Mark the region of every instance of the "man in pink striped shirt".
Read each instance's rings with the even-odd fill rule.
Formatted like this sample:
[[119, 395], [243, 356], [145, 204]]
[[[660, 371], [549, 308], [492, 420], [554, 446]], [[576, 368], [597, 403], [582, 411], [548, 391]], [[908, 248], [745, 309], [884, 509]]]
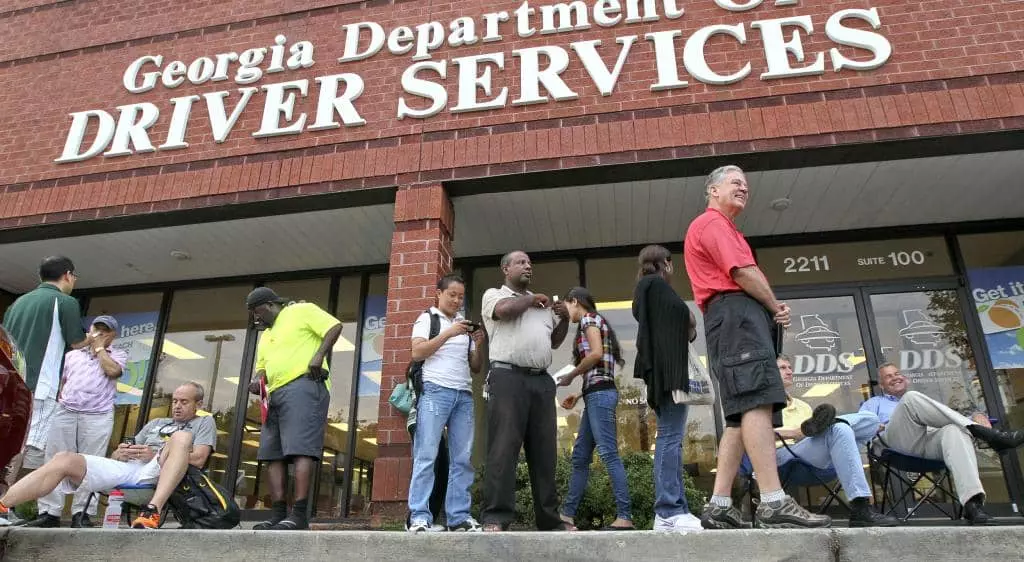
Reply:
[[[117, 381], [126, 365], [127, 353], [111, 346], [119, 330], [118, 322], [111, 316], [103, 315], [94, 319], [84, 347], [68, 352], [65, 356], [57, 409], [53, 415], [48, 439], [45, 450], [45, 459], [49, 462], [57, 453], [65, 451], [105, 457], [113, 428], [114, 406]], [[37, 500], [39, 517], [28, 525], [39, 527], [58, 527], [64, 504], [64, 495], [54, 492]], [[72, 527], [91, 527], [90, 514], [95, 515], [98, 501], [90, 502], [89, 514], [84, 509], [89, 493], [81, 491], [75, 494], [72, 509]]]

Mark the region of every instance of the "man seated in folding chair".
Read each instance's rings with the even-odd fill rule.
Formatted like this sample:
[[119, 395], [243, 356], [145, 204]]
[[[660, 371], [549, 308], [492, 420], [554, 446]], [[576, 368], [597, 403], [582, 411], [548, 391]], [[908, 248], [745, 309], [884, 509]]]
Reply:
[[70, 494], [80, 490], [91, 492], [105, 492], [122, 486], [131, 487], [148, 484], [156, 484], [152, 498], [132, 524], [133, 528], [151, 529], [159, 527], [161, 513], [169, 497], [185, 475], [188, 464], [202, 469], [215, 446], [216, 426], [212, 416], [197, 417], [197, 412], [203, 400], [204, 390], [198, 383], [188, 382], [177, 388], [172, 396], [172, 417], [155, 419], [147, 423], [135, 437], [135, 444], [121, 444], [109, 458], [66, 452], [59, 453], [50, 461], [12, 486], [0, 499], [0, 513], [7, 511], [8, 507], [39, 498], [55, 490], [63, 494]]
[[797, 441], [793, 444], [777, 443], [777, 463], [781, 475], [787, 470], [787, 464], [798, 460], [817, 469], [833, 471], [850, 501], [850, 527], [887, 527], [901, 524], [898, 519], [878, 513], [871, 504], [872, 493], [864, 473], [859, 448], [860, 444], [868, 442], [876, 433], [879, 423], [878, 417], [870, 413], [854, 413], [837, 416], [835, 408], [829, 404], [822, 404], [813, 409], [805, 402], [789, 394], [793, 383], [793, 369], [791, 359], [785, 355], [779, 355], [777, 362], [787, 394], [787, 406], [783, 411], [783, 425], [776, 430], [777, 435], [787, 441]]
[[927, 459], [942, 460], [954, 479], [958, 499], [963, 506], [963, 517], [972, 525], [986, 524], [992, 518], [982, 510], [985, 496], [979, 476], [977, 460], [971, 437], [981, 440], [1000, 453], [1011, 450], [1024, 444], [1024, 431], [1001, 431], [992, 428], [987, 415], [982, 412], [974, 412], [970, 418], [921, 393], [908, 390], [908, 381], [893, 363], [885, 363], [879, 369], [879, 384], [883, 394], [870, 398], [861, 405], [860, 411], [877, 414], [880, 424], [882, 445], [897, 452]]

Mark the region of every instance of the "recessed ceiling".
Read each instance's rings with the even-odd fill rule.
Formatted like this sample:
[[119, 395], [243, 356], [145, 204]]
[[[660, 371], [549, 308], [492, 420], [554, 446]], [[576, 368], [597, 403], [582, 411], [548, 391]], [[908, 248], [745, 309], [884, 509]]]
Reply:
[[[376, 264], [388, 262], [393, 229], [393, 205], [387, 204], [141, 230], [14, 243], [0, 245], [0, 288], [20, 294], [38, 284], [38, 264], [43, 257], [57, 253], [72, 258], [80, 275], [78, 288], [87, 288], [197, 279]], [[179, 260], [171, 256], [172, 251], [185, 251], [191, 259]]]
[[[1024, 217], [1024, 198], [1020, 197], [1024, 151], [998, 152], [824, 166], [748, 173], [751, 199], [737, 222], [747, 237]], [[705, 208], [703, 176], [464, 196], [455, 199], [456, 228], [455, 255], [461, 257], [500, 254], [517, 247], [530, 252], [682, 241], [688, 223]], [[770, 207], [773, 201], [783, 198], [791, 200], [787, 209], [778, 212]]]
[[[38, 260], [47, 255], [64, 254], [74, 259], [84, 288], [235, 276], [388, 263], [393, 230], [393, 205], [389, 204], [6, 244], [0, 246], [0, 288], [20, 294], [36, 285]], [[748, 237], [1024, 217], [1024, 200], [1020, 195], [1024, 150], [752, 172], [748, 175], [752, 198], [737, 223]], [[461, 257], [501, 254], [513, 248], [544, 251], [681, 241], [688, 223], [704, 208], [702, 176], [463, 196], [455, 198], [455, 255]], [[783, 212], [771, 209], [771, 203], [785, 197], [792, 202]], [[187, 253], [191, 259], [179, 260], [170, 255], [176, 249]]]

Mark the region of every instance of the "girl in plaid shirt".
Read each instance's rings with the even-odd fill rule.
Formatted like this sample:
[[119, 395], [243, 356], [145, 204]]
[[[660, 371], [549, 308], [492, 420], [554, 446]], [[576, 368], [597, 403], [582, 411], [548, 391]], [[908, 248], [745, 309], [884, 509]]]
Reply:
[[578, 324], [573, 351], [575, 369], [559, 378], [559, 386], [568, 386], [579, 376], [583, 377], [582, 392], [568, 396], [561, 405], [571, 410], [582, 395], [585, 405], [572, 455], [573, 470], [566, 499], [562, 509], [562, 520], [573, 526], [575, 513], [586, 487], [592, 455], [596, 449], [609, 474], [617, 507], [617, 519], [603, 530], [634, 530], [631, 518], [631, 502], [625, 470], [617, 448], [616, 409], [618, 398], [615, 382], [615, 367], [624, 365], [618, 340], [613, 329], [597, 311], [595, 302], [589, 291], [582, 287], [575, 287], [566, 295], [565, 300], [571, 321]]

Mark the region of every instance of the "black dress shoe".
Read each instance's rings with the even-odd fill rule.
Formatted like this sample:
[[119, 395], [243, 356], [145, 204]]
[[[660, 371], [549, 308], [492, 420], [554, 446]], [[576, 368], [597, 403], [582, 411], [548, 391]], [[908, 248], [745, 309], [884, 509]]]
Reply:
[[1024, 445], [1024, 431], [1020, 430], [1010, 431], [1001, 431], [974, 424], [967, 427], [968, 431], [974, 436], [988, 444], [998, 453], [1002, 453]]
[[78, 512], [73, 515], [71, 524], [71, 528], [89, 528], [93, 527], [91, 520], [88, 514], [83, 512]]
[[859, 507], [855, 507], [851, 512], [849, 523], [849, 527], [893, 527], [903, 525], [900, 520], [890, 515], [885, 515], [877, 511], [870, 505]]
[[59, 517], [44, 513], [45, 514], [40, 515], [35, 519], [25, 524], [24, 527], [45, 528], [59, 528], [61, 525], [61, 521]]
[[804, 421], [801, 425], [801, 432], [807, 437], [814, 437], [822, 434], [836, 422], [836, 408], [830, 404], [821, 404], [814, 409], [811, 418]]
[[969, 525], [987, 525], [991, 520], [991, 516], [982, 510], [982, 502], [973, 498], [963, 506], [963, 516]]

